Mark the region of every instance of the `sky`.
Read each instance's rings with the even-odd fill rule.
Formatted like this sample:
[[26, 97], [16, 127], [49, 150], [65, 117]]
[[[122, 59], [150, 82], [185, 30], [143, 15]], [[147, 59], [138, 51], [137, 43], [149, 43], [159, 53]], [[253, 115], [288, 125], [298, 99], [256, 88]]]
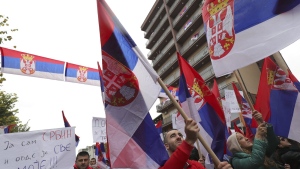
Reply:
[[[97, 68], [97, 61], [101, 61], [101, 53], [99, 31], [97, 13], [96, 0], [9, 0], [0, 0], [0, 7], [1, 15], [9, 16], [10, 28], [17, 28], [19, 31], [12, 34], [13, 41], [0, 46], [10, 48], [16, 45], [16, 50], [85, 66], [93, 68]], [[63, 110], [67, 119], [72, 126], [76, 126], [75, 131], [80, 138], [79, 149], [93, 144], [92, 133], [92, 117], [105, 117], [104, 109], [102, 104], [101, 91], [99, 87], [46, 79], [7, 74], [3, 74], [7, 80], [3, 85], [1, 89], [9, 93], [16, 93], [19, 98], [16, 106], [19, 110], [18, 116], [23, 123], [29, 121], [30, 131], [64, 127], [61, 111]], [[105, 0], [108, 4], [142, 52], [146, 57], [149, 50], [145, 48], [146, 39], [144, 39], [144, 33], [140, 28], [148, 13], [156, 0]], [[297, 78], [300, 79], [300, 68], [299, 64], [300, 46], [300, 40], [281, 51], [282, 54], [289, 67]], [[153, 119], [159, 115], [156, 111], [156, 107], [157, 101], [149, 111]]]

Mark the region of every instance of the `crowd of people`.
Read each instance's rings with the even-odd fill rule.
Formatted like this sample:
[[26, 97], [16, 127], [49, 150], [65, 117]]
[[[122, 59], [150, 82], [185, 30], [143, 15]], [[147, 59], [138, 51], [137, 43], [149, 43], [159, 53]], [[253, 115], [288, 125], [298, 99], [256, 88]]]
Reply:
[[[262, 114], [254, 110], [253, 115], [253, 119], [257, 120], [258, 126], [254, 139], [252, 140], [244, 136], [243, 134], [236, 132], [230, 135], [227, 140], [227, 148], [233, 155], [225, 159], [218, 164], [213, 165], [215, 169], [291, 169], [300, 169], [300, 143], [280, 136], [276, 136], [273, 130], [273, 126], [263, 121]], [[164, 144], [169, 156], [169, 158], [164, 165], [158, 169], [205, 169], [205, 156], [199, 154], [197, 149], [194, 145], [197, 140], [197, 135], [200, 130], [196, 122], [190, 118], [185, 121], [185, 132], [186, 136], [185, 139], [180, 131], [173, 129], [164, 133]], [[102, 162], [97, 162], [95, 158], [91, 158], [87, 152], [83, 151], [77, 154], [74, 169], [108, 169], [110, 167]]]

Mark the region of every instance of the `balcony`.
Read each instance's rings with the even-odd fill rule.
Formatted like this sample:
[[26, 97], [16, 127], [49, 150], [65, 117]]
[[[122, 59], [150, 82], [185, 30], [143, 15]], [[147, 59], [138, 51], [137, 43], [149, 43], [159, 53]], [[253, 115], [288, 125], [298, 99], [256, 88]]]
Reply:
[[148, 46], [145, 46], [149, 49], [149, 47], [148, 47], [150, 44], [156, 42], [163, 33], [167, 28], [169, 25], [168, 19], [166, 14], [165, 16], [164, 14], [164, 16], [160, 21], [158, 25], [154, 25], [157, 27], [153, 30], [153, 35], [150, 36], [149, 41]]
[[213, 77], [214, 77], [215, 74], [213, 69], [212, 65], [210, 66], [204, 70], [200, 72], [201, 77], [206, 81]]
[[203, 47], [202, 48], [199, 53], [198, 53], [194, 56], [190, 58], [188, 58], [189, 64], [193, 67], [197, 64], [204, 58], [208, 55], [208, 48], [206, 45]]
[[[157, 42], [152, 41], [152, 43], [150, 46], [149, 44], [147, 48], [149, 47], [153, 49], [151, 50], [155, 50], [158, 46], [160, 46], [163, 41], [166, 41], [167, 42], [171, 40], [172, 41], [173, 41], [172, 34], [170, 27], [168, 27], [160, 37]], [[148, 42], [150, 42], [149, 40]]]
[[177, 14], [181, 11], [182, 7], [183, 6], [190, 0], [177, 0], [171, 7], [169, 10], [170, 16], [173, 18], [175, 18]]
[[174, 105], [173, 104], [171, 100], [167, 100], [167, 102], [166, 100], [164, 104], [160, 103], [160, 104], [156, 106], [157, 112], [161, 112], [161, 113], [166, 111], [167, 110], [172, 106], [170, 105]]
[[157, 70], [157, 73], [161, 76], [162, 73], [163, 75], [164, 71], [166, 71], [170, 66], [171, 65], [175, 62], [177, 62], [177, 54], [176, 53], [174, 54]]
[[171, 115], [163, 119], [162, 127], [164, 127], [168, 125], [172, 124], [172, 115], [170, 114]]
[[175, 50], [175, 46], [173, 40], [171, 40], [163, 49], [158, 55], [157, 53], [157, 58], [156, 58], [154, 63], [155, 63], [153, 67], [155, 68], [153, 69], [158, 69], [162, 63], [170, 57], [167, 57], [174, 53], [176, 49]]
[[147, 29], [146, 28], [146, 32], [145, 37], [149, 37], [148, 38], [150, 37], [152, 33], [155, 28], [155, 24], [156, 25], [160, 22], [160, 18], [159, 20], [158, 18], [166, 14], [164, 9], [164, 5], [163, 4], [159, 7], [156, 8], [158, 8], [158, 12], [157, 10], [156, 14], [150, 23]]
[[[177, 16], [174, 18], [173, 22], [173, 26], [175, 30], [179, 30], [182, 26], [183, 28], [184, 23], [184, 21], [185, 23], [187, 18], [190, 18], [191, 14], [192, 16], [194, 12], [198, 10], [201, 11], [201, 7], [200, 9], [199, 5], [201, 2], [201, 0], [189, 0], [185, 6], [185, 8], [184, 6], [178, 14], [177, 12]], [[184, 13], [182, 13], [182, 11], [184, 8], [186, 9]]]
[[[180, 71], [178, 66], [176, 69], [177, 70], [172, 71], [174, 72], [167, 76], [163, 81], [166, 83], [164, 84], [170, 85], [174, 83], [174, 80], [175, 82], [178, 78], [179, 80]], [[174, 86], [176, 85], [171, 85]]]
[[[201, 15], [201, 11], [199, 10], [200, 11], [196, 11], [187, 21], [186, 19], [185, 25], [181, 27], [181, 28], [178, 32], [176, 36], [177, 40], [180, 42], [181, 42], [185, 41], [188, 37], [192, 35], [193, 31], [194, 30], [198, 29], [201, 25], [203, 23]], [[184, 26], [186, 25], [188, 21], [189, 21], [193, 22], [188, 26]]]
[[[192, 46], [197, 45], [201, 45], [206, 42], [205, 36], [205, 32], [204, 29], [200, 28], [200, 31], [198, 33], [200, 34], [197, 36], [199, 36], [196, 40], [192, 41], [194, 40], [191, 40], [187, 43], [182, 46], [180, 51], [182, 54], [187, 53], [187, 49], [188, 51]], [[197, 32], [196, 32], [193, 34], [197, 33]], [[195, 48], [194, 50], [196, 50]]]

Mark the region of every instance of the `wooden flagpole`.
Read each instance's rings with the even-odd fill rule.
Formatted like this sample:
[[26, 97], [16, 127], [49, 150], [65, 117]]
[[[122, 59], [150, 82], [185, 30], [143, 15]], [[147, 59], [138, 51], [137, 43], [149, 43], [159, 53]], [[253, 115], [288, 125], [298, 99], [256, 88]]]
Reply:
[[[186, 114], [175, 99], [171, 94], [164, 83], [163, 82], [159, 77], [158, 80], [158, 81], [161, 86], [164, 90], [172, 102], [184, 119], [185, 120], [189, 119], [188, 118], [188, 116]], [[220, 163], [220, 160], [218, 158], [199, 133], [197, 133], [197, 137], [201, 143], [207, 151], [210, 154], [213, 161], [216, 166]], [[166, 4], [166, 0], [163, 0], [164, 5], [168, 19], [172, 34], [174, 42], [176, 49], [176, 50], [180, 55], [180, 51], [177, 43], [176, 42], [176, 38], [175, 33], [173, 29], [173, 25], [170, 17], [169, 10], [168, 6]]]

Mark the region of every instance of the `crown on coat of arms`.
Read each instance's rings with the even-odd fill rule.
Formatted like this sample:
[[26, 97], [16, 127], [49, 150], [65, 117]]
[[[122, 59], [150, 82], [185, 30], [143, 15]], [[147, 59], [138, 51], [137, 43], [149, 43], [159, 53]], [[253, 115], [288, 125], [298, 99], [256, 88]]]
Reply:
[[207, 9], [211, 16], [214, 15], [220, 11], [228, 5], [228, 1], [230, 0], [218, 0], [217, 4], [214, 4], [212, 1], [207, 7]]
[[273, 84], [274, 79], [275, 75], [275, 71], [273, 71], [269, 69], [267, 71], [267, 79], [268, 85]]
[[79, 69], [81, 71], [85, 71], [83, 72], [87, 71], [88, 68], [86, 67], [80, 66]]
[[32, 61], [34, 57], [34, 56], [27, 54], [21, 54], [22, 58], [25, 60]]
[[203, 93], [196, 79], [194, 79], [194, 82], [192, 88], [194, 91], [202, 97], [203, 97]]

